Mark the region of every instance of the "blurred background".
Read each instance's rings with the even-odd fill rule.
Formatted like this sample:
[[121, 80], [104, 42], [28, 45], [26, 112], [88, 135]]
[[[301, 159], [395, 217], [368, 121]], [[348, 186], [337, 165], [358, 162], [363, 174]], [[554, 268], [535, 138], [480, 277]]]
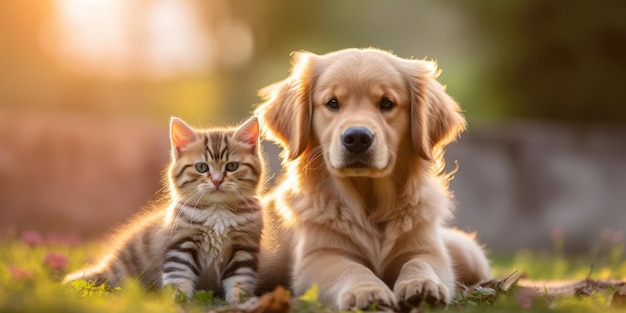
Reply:
[[[450, 1], [401, 0], [397, 1], [353, 0], [336, 1], [202, 0], [39, 0], [0, 2], [0, 237], [20, 236], [25, 230], [71, 234], [84, 238], [101, 238], [106, 231], [142, 208], [161, 187], [160, 178], [169, 156], [168, 125], [170, 115], [180, 116], [194, 126], [221, 125], [243, 121], [259, 101], [255, 91], [288, 75], [290, 51], [307, 50], [320, 54], [343, 48], [375, 46], [405, 57], [436, 59], [443, 72], [441, 79], [450, 94], [461, 104], [470, 129], [447, 152], [450, 165], [457, 159], [460, 167], [452, 186], [459, 202], [455, 226], [476, 232], [494, 253], [521, 249], [552, 250], [557, 242], [567, 251], [584, 253], [605, 242], [622, 245], [626, 222], [626, 1]], [[267, 147], [273, 169], [279, 171], [276, 147]]]

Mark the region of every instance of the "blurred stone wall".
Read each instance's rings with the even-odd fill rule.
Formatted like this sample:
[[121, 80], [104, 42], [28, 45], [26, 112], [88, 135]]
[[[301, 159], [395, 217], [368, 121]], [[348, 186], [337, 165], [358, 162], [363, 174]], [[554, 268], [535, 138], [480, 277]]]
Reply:
[[451, 185], [458, 202], [457, 223], [461, 228], [477, 231], [481, 240], [486, 243], [489, 249], [496, 251], [511, 251], [523, 248], [547, 250], [555, 249], [555, 243], [563, 241], [565, 251], [589, 252], [593, 247], [607, 242], [622, 243], [626, 227], [626, 129], [597, 126], [578, 126], [525, 122], [510, 122], [498, 126], [484, 127], [471, 127], [458, 141], [449, 146], [446, 158], [449, 164], [458, 159], [460, 168]]
[[160, 187], [161, 174], [169, 157], [168, 120], [161, 123], [121, 117], [106, 117], [93, 115], [56, 113], [40, 110], [33, 112], [2, 110], [0, 114], [0, 235], [18, 235], [25, 230], [67, 233], [84, 236], [100, 236], [109, 228], [124, 221], [128, 216], [144, 207]]
[[[586, 252], [603, 240], [622, 242], [626, 225], [626, 168], [623, 164], [626, 156], [626, 129], [603, 127], [584, 127], [524, 122], [508, 122], [500, 125], [471, 127], [457, 142], [450, 145], [447, 152], [448, 167], [452, 168], [456, 159], [460, 167], [451, 184], [458, 202], [455, 224], [462, 229], [475, 231], [491, 251], [506, 252], [524, 248], [547, 250], [554, 249], [555, 240], [564, 240], [566, 251]], [[160, 179], [169, 157], [168, 121], [45, 112], [6, 111], [0, 111], [0, 236], [17, 235], [26, 230], [77, 234], [85, 238], [99, 238], [150, 203], [161, 188]], [[277, 146], [266, 144], [265, 148], [270, 165], [276, 174], [280, 171]]]

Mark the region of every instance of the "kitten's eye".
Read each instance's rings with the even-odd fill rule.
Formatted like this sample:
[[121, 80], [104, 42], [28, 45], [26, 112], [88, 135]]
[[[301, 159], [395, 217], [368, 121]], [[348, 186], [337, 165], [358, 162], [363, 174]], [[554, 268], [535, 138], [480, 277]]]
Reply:
[[383, 111], [390, 111], [395, 105], [391, 100], [385, 97], [381, 99], [380, 104], [380, 109]]
[[331, 98], [326, 104], [326, 105], [328, 109], [333, 111], [338, 110], [340, 105], [337, 99], [335, 98]]
[[207, 163], [201, 162], [199, 162], [195, 164], [195, 166], [196, 170], [200, 173], [204, 173], [208, 171], [209, 169], [209, 167]]
[[226, 170], [230, 172], [236, 171], [239, 166], [239, 163], [235, 162], [230, 162], [226, 164]]

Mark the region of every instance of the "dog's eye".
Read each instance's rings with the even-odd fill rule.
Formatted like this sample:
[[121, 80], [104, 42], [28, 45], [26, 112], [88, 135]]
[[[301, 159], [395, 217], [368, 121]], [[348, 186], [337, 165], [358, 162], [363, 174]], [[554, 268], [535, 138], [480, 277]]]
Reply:
[[392, 109], [395, 105], [390, 99], [386, 98], [382, 98], [380, 102], [380, 109], [383, 111], [388, 111]]
[[326, 104], [327, 107], [331, 110], [338, 110], [339, 108], [339, 103], [337, 99], [335, 98], [331, 98]]

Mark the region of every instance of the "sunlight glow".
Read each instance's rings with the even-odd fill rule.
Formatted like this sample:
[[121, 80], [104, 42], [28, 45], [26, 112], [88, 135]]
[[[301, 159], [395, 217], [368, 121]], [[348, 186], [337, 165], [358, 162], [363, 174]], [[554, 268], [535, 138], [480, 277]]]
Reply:
[[190, 74], [210, 71], [217, 63], [229, 66], [238, 66], [250, 59], [253, 48], [252, 32], [247, 24], [227, 19], [229, 14], [214, 14], [221, 20], [209, 21], [203, 20], [201, 3], [196, 0], [156, 0], [150, 1], [128, 0], [56, 0], [56, 13], [46, 28], [42, 30], [42, 44], [55, 55], [62, 66], [76, 73], [121, 77], [141, 75], [164, 77], [186, 73]]
[[57, 15], [49, 29], [50, 33], [45, 38], [47, 46], [57, 54], [63, 66], [78, 72], [102, 71], [106, 74], [113, 75], [127, 75], [131, 65], [131, 44], [132, 38], [130, 32], [125, 32], [131, 23], [131, 2], [120, 0], [57, 0]]
[[162, 75], [173, 72], [192, 72], [198, 69], [205, 69], [209, 66], [208, 61], [212, 59], [212, 52], [208, 43], [208, 34], [203, 33], [203, 28], [196, 13], [200, 9], [195, 7], [195, 3], [190, 1], [176, 1], [162, 0], [154, 2], [154, 5], [145, 13], [146, 29], [145, 48], [146, 58], [145, 70], [157, 75]]

